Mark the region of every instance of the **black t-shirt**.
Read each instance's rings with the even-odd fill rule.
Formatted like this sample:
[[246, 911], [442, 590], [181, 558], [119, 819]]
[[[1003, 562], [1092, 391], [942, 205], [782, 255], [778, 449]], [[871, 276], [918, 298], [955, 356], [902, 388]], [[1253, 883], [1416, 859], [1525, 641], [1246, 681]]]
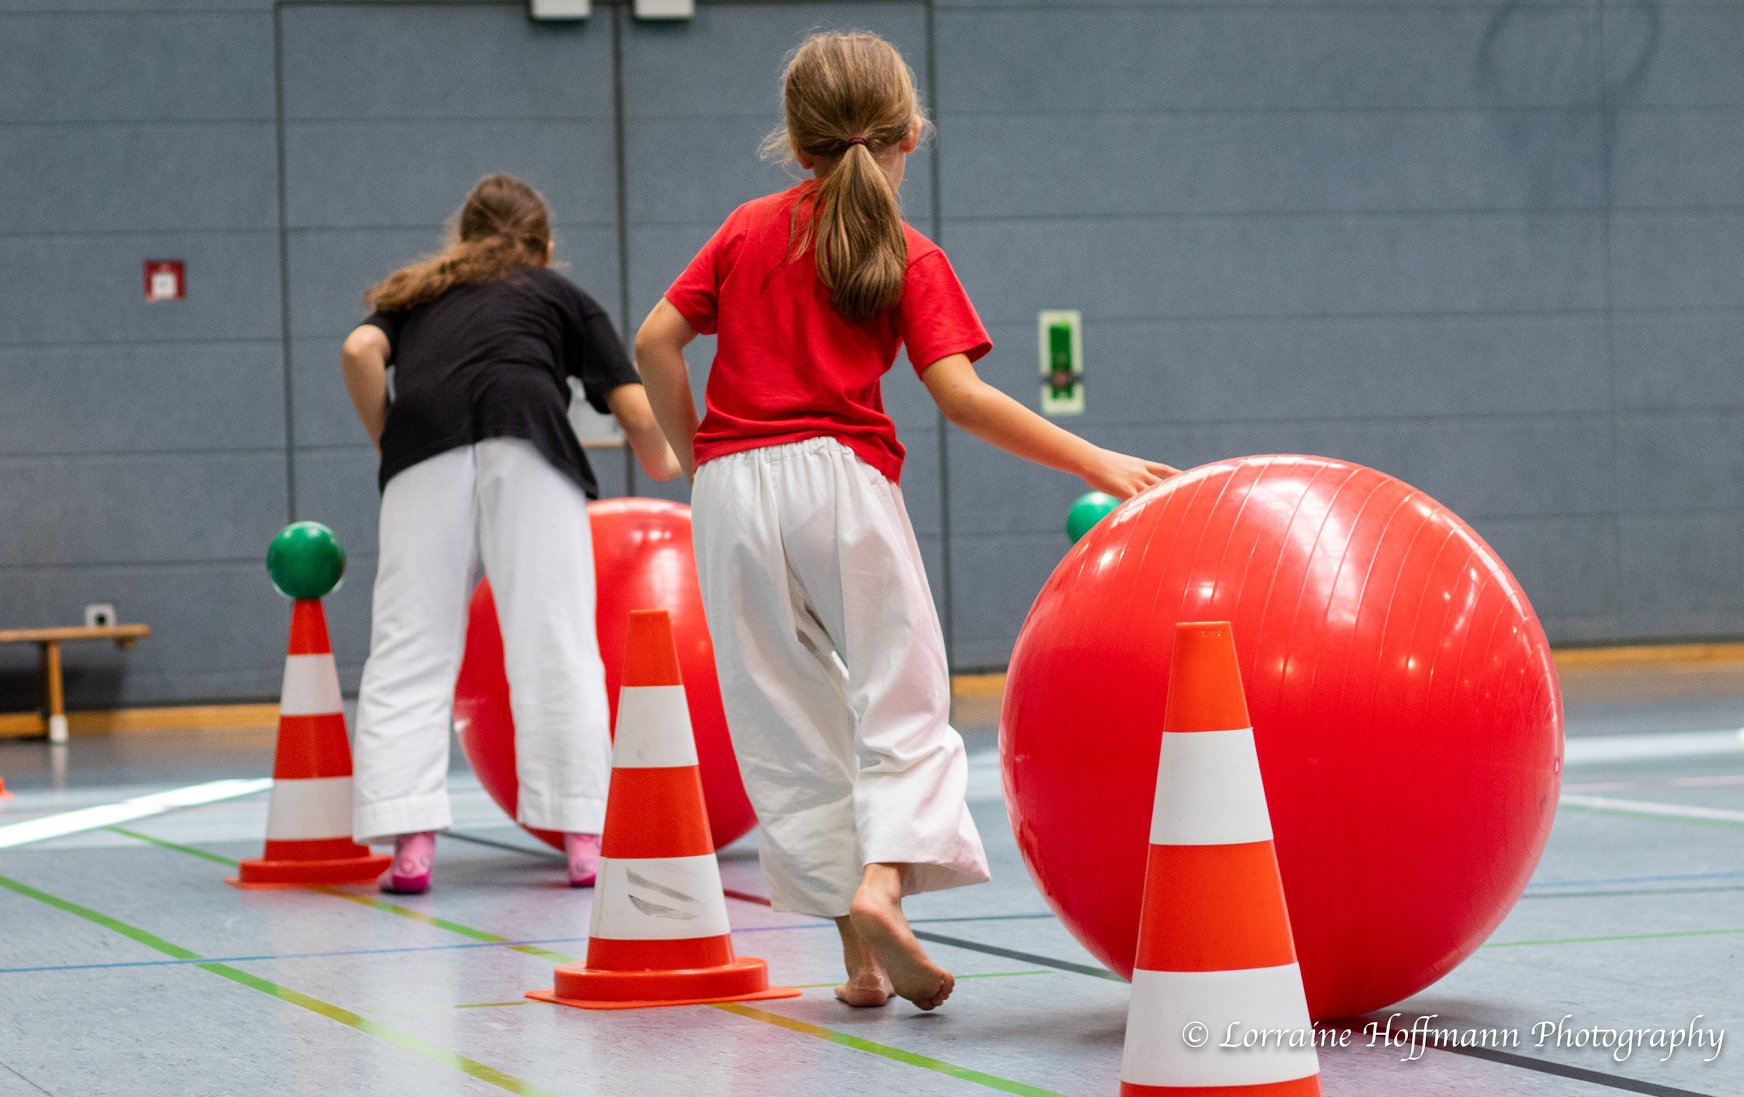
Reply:
[[569, 280], [545, 268], [533, 266], [501, 282], [457, 284], [431, 300], [403, 311], [373, 313], [364, 321], [381, 329], [390, 341], [389, 362], [395, 366], [393, 395], [381, 443], [380, 486], [407, 468], [436, 454], [491, 438], [520, 438], [532, 443], [553, 466], [574, 480], [589, 498], [598, 498], [598, 485], [566, 414], [571, 394], [566, 377], [578, 377], [589, 405], [607, 414], [606, 395], [618, 386], [640, 381], [604, 309]]

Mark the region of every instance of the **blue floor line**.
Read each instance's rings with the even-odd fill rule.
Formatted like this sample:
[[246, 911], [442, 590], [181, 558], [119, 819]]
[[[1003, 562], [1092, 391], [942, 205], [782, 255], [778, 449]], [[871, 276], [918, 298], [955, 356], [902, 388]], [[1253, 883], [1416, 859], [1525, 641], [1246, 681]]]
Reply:
[[278, 954], [221, 956], [186, 959], [35, 966], [31, 967], [0, 968], [0, 974], [10, 974], [166, 966], [222, 962], [253, 962], [313, 958], [498, 948], [511, 948], [519, 946], [578, 943], [586, 939], [578, 936], [552, 939], [456, 943], [444, 945], [342, 950]]
[[1721, 879], [1733, 879], [1744, 878], [1744, 870], [1700, 873], [1676, 874], [1577, 880], [1536, 882], [1528, 885], [1527, 890], [1550, 888], [1608, 886], [1628, 884], [1663, 883]]
[[[565, 937], [561, 938], [491, 942], [472, 942], [433, 946], [407, 946], [387, 948], [340, 950], [278, 954], [243, 955], [210, 957], [199, 960], [165, 960], [31, 966], [27, 967], [0, 968], [0, 974], [14, 974], [182, 965], [192, 963], [266, 961], [363, 955], [376, 955], [421, 952], [585, 943], [586, 937]], [[834, 927], [829, 921], [789, 925], [741, 927], [732, 930], [735, 935], [753, 933]]]

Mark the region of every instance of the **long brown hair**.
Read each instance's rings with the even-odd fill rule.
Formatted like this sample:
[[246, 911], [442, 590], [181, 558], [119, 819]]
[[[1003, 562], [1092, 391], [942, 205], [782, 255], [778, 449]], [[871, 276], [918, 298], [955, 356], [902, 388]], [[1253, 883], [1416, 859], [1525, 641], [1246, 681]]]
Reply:
[[765, 155], [799, 152], [820, 163], [819, 182], [811, 217], [795, 217], [794, 251], [801, 255], [809, 246], [814, 252], [819, 278], [830, 290], [834, 307], [850, 319], [862, 320], [900, 301], [907, 259], [906, 241], [897, 194], [875, 157], [908, 138], [917, 118], [925, 125], [911, 72], [898, 51], [882, 37], [866, 32], [824, 32], [811, 35], [791, 53], [783, 75], [784, 124], [764, 141]]
[[502, 281], [522, 270], [545, 263], [551, 243], [550, 214], [544, 199], [529, 185], [507, 174], [491, 174], [476, 184], [455, 216], [451, 228], [451, 240], [443, 250], [397, 270], [365, 293], [364, 300], [369, 306], [386, 311], [404, 310], [430, 300], [457, 284]]

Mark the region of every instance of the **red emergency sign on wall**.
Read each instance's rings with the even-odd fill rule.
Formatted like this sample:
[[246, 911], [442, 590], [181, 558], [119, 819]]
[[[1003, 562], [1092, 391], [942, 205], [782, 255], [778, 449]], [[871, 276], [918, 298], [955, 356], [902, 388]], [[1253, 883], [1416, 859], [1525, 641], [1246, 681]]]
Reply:
[[180, 260], [147, 260], [144, 264], [144, 288], [146, 300], [151, 302], [177, 300], [185, 298], [185, 262]]

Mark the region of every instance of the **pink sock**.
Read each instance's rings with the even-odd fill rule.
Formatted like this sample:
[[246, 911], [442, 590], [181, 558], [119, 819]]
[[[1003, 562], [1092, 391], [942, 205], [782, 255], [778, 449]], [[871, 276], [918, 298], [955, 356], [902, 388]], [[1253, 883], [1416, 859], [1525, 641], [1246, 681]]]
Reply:
[[569, 881], [572, 887], [587, 887], [595, 884], [600, 853], [600, 836], [595, 834], [564, 833], [564, 847], [568, 862]]
[[435, 832], [430, 831], [396, 835], [394, 859], [389, 869], [378, 881], [381, 890], [391, 893], [406, 894], [419, 894], [429, 890], [434, 851]]

